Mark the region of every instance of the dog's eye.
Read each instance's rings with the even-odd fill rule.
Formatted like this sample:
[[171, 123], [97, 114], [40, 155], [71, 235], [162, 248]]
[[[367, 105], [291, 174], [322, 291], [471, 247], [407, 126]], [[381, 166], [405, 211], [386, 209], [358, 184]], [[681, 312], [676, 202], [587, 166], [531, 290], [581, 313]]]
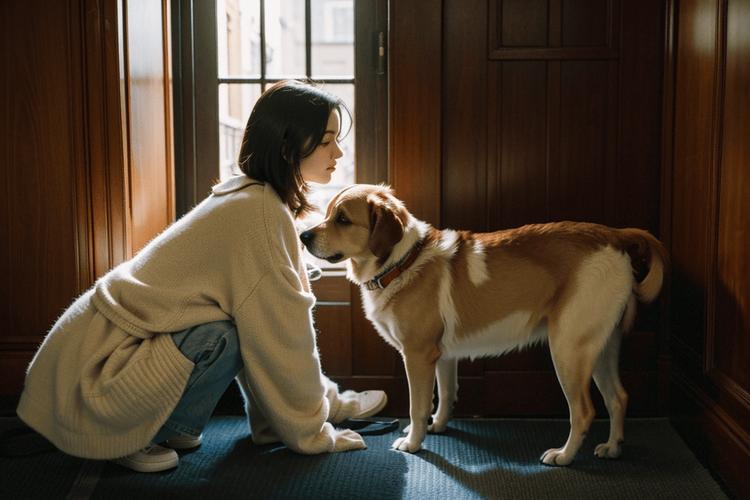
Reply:
[[351, 224], [351, 222], [346, 216], [343, 212], [342, 212], [337, 215], [336, 220], [337, 223], [343, 225], [347, 225]]

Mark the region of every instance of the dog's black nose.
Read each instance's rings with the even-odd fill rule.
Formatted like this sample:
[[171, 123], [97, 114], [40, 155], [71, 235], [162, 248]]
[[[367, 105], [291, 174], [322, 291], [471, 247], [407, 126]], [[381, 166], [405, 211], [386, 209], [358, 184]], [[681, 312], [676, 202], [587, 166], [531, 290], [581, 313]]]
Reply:
[[315, 234], [313, 231], [309, 230], [300, 234], [300, 238], [303, 244], [307, 246], [309, 246], [312, 242], [314, 240]]

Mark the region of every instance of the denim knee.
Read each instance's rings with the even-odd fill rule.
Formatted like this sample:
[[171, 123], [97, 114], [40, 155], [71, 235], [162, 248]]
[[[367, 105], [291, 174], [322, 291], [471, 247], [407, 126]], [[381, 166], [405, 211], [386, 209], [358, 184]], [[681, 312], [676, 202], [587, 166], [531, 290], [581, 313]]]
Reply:
[[194, 363], [198, 367], [204, 368], [214, 364], [220, 359], [222, 367], [233, 376], [242, 369], [242, 360], [239, 347], [239, 341], [235, 324], [230, 321], [218, 321], [197, 325], [172, 335], [173, 340], [183, 355]]

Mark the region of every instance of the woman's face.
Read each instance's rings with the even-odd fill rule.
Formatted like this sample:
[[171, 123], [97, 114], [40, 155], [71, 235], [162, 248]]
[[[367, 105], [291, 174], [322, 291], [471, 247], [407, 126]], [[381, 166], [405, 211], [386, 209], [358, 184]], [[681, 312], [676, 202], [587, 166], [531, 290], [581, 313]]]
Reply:
[[301, 160], [300, 165], [300, 171], [303, 178], [306, 182], [313, 182], [323, 184], [328, 184], [335, 169], [337, 159], [343, 156], [343, 152], [339, 146], [337, 139], [340, 128], [340, 121], [338, 112], [334, 110], [330, 114], [327, 125], [326, 130], [321, 142], [311, 154]]

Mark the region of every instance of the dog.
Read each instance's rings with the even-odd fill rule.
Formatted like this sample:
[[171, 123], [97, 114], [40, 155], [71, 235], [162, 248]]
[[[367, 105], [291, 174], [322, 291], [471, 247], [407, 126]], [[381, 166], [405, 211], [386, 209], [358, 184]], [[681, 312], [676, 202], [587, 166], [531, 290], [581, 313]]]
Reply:
[[[401, 353], [407, 374], [410, 397], [410, 425], [392, 447], [409, 453], [420, 451], [426, 432], [444, 432], [457, 397], [457, 359], [499, 355], [538, 342], [548, 341], [558, 380], [568, 402], [571, 423], [568, 440], [562, 447], [549, 449], [539, 458], [543, 464], [562, 466], [572, 463], [595, 415], [589, 391], [592, 376], [601, 393], [610, 417], [609, 439], [595, 448], [597, 458], [620, 457], [627, 397], [619, 378], [618, 364], [621, 335], [632, 327], [638, 302], [652, 302], [662, 287], [667, 257], [664, 246], [647, 231], [632, 228], [618, 229], [592, 223], [564, 222], [531, 225], [489, 233], [437, 229], [411, 215], [388, 186], [357, 184], [340, 190], [328, 204], [323, 222], [299, 234], [309, 253], [333, 263], [347, 259], [347, 277], [360, 286], [365, 313], [383, 339]], [[429, 423], [435, 378], [438, 388], [438, 408]]]

